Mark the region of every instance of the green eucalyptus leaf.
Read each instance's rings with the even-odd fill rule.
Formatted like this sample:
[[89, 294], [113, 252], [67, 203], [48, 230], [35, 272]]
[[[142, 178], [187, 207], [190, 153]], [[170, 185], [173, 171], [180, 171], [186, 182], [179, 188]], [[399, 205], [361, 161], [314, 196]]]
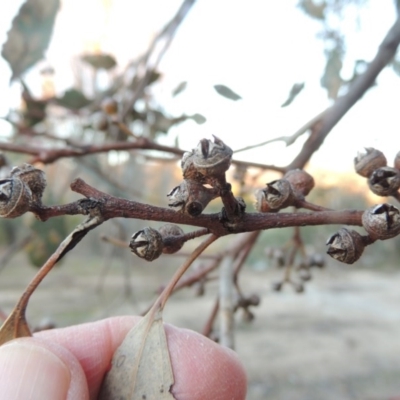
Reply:
[[49, 101], [47, 100], [42, 100], [34, 98], [31, 93], [27, 85], [21, 80], [21, 84], [23, 88], [22, 94], [22, 98], [25, 104], [25, 108], [22, 112], [23, 122], [24, 126], [31, 127], [43, 121], [46, 117], [46, 108]]
[[300, 0], [299, 6], [306, 14], [313, 18], [320, 20], [324, 20], [325, 18], [325, 10], [327, 5], [325, 1], [302, 0], [301, 2]]
[[117, 63], [115, 59], [112, 55], [106, 54], [89, 54], [81, 56], [81, 60], [90, 65], [94, 68], [97, 69], [102, 69], [109, 70], [113, 68], [117, 65]]
[[218, 92], [217, 93], [224, 97], [229, 99], [235, 101], [242, 99], [242, 97], [240, 96], [228, 87], [224, 85], [220, 84], [218, 85], [214, 85], [214, 89]]
[[208, 120], [202, 115], [197, 113], [187, 117], [189, 118], [187, 119], [192, 119], [194, 121], [198, 124], [200, 125], [205, 123]]
[[328, 97], [331, 99], [336, 99], [338, 95], [339, 91], [342, 86], [344, 82], [341, 76], [341, 71], [343, 64], [342, 60], [343, 56], [343, 52], [339, 45], [327, 52], [327, 60], [325, 68], [324, 73], [321, 79], [321, 86], [325, 88], [328, 93]]
[[172, 92], [172, 96], [174, 97], [176, 96], [185, 90], [187, 86], [187, 82], [186, 81], [182, 81]]
[[48, 46], [50, 41], [56, 16], [60, 5], [60, 0], [27, 0], [21, 7], [17, 15], [12, 22], [12, 26], [8, 33], [7, 39], [2, 48], [2, 56], [9, 64], [12, 71], [12, 80], [18, 78], [28, 69], [44, 57], [44, 53]]
[[72, 88], [64, 92], [63, 96], [59, 98], [56, 98], [55, 100], [57, 104], [68, 109], [74, 110], [78, 110], [90, 104], [91, 102], [82, 92], [76, 89]]
[[286, 100], [281, 106], [282, 107], [286, 107], [290, 105], [301, 91], [302, 91], [305, 85], [303, 81], [302, 83], [295, 83], [292, 87], [289, 94], [287, 99]]
[[150, 73], [150, 74], [147, 85], [148, 86], [152, 84], [158, 80], [162, 75], [159, 71], [155, 70], [152, 70]]

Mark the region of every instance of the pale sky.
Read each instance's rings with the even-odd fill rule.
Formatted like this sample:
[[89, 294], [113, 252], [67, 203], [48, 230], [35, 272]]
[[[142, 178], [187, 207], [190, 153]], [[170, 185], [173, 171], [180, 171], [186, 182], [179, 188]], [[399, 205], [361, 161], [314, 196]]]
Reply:
[[[181, 26], [160, 67], [164, 75], [162, 81], [154, 89], [161, 105], [176, 116], [182, 113], [200, 113], [207, 117], [207, 123], [199, 126], [191, 121], [172, 129], [170, 136], [163, 139], [164, 143], [173, 144], [175, 136], [179, 135], [181, 146], [186, 149], [193, 148], [202, 137], [219, 136], [234, 149], [292, 133], [330, 104], [325, 91], [319, 85], [325, 62], [322, 41], [315, 38], [320, 28], [319, 22], [311, 19], [295, 6], [297, 1], [293, 0], [269, 2], [261, 0], [198, 0]], [[177, 10], [182, 0], [84, 0], [64, 0], [62, 10], [57, 20], [54, 36], [47, 54], [47, 62], [56, 69], [56, 89], [61, 92], [74, 84], [74, 78], [71, 69], [71, 58], [85, 51], [97, 49], [114, 54], [122, 66], [143, 52], [153, 36]], [[390, 162], [399, 149], [400, 103], [400, 78], [387, 68], [379, 77], [378, 86], [370, 90], [362, 101], [349, 112], [331, 133], [321, 149], [311, 160], [313, 166], [342, 170], [352, 170], [354, 156], [364, 147], [374, 146], [385, 152]], [[343, 27], [347, 34], [347, 57], [344, 72], [350, 75], [355, 59], [371, 60], [376, 53], [378, 46], [395, 19], [393, 0], [369, 0], [369, 6], [363, 8], [359, 15], [351, 7], [343, 19], [330, 22]], [[270, 164], [285, 165], [299, 150], [302, 140], [287, 149], [282, 142], [266, 146], [255, 151], [238, 154], [237, 158]], [[10, 74], [7, 64], [0, 58], [0, 115], [6, 115], [9, 101], [18, 101], [18, 90], [8, 85]], [[4, 42], [6, 33], [21, 1], [0, 2], [0, 42]], [[292, 105], [286, 108], [280, 108], [294, 82], [305, 82], [305, 88]], [[242, 96], [242, 100], [233, 102], [219, 96], [213, 89], [214, 84], [225, 84]], [[186, 90], [174, 99], [170, 92], [183, 80], [189, 82]], [[38, 80], [38, 71], [34, 69], [26, 77], [28, 84], [34, 85]], [[0, 129], [10, 129], [2, 123]]]

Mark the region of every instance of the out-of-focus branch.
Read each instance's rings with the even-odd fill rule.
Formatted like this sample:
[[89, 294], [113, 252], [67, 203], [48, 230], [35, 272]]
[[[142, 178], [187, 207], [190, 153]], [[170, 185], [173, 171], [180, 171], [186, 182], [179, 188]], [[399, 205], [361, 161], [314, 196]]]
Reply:
[[17, 254], [21, 249], [31, 241], [33, 236], [32, 234], [28, 234], [10, 245], [0, 259], [0, 272], [4, 269], [13, 256]]
[[238, 281], [238, 279], [239, 273], [243, 266], [246, 260], [257, 240], [261, 232], [262, 231], [254, 231], [249, 234], [246, 242], [244, 246], [242, 247], [240, 252], [235, 260], [234, 269], [234, 273], [233, 280], [238, 292], [240, 293], [241, 292], [239, 288]]
[[121, 116], [121, 121], [123, 121], [127, 115], [134, 106], [137, 100], [142, 97], [144, 91], [149, 82], [153, 72], [159, 64], [162, 58], [169, 47], [179, 26], [195, 2], [195, 0], [184, 0], [184, 1], [178, 11], [172, 19], [154, 39], [148, 51], [144, 56], [142, 60], [145, 70], [144, 75], [137, 86], [134, 89], [133, 95], [124, 106]]
[[134, 188], [130, 185], [123, 184], [121, 181], [117, 180], [113, 173], [109, 172], [105, 172], [100, 166], [90, 162], [82, 157], [78, 160], [78, 165], [82, 165], [88, 169], [95, 174], [104, 181], [111, 186], [127, 194], [132, 195], [137, 198], [143, 198], [143, 194], [138, 189]]
[[205, 337], [210, 337], [213, 330], [213, 328], [214, 322], [218, 314], [219, 308], [219, 298], [218, 296], [213, 306], [211, 313], [208, 318], [203, 328], [202, 333]]
[[378, 75], [393, 58], [400, 43], [400, 16], [389, 31], [381, 44], [375, 57], [368, 66], [365, 72], [359, 76], [351, 86], [346, 94], [338, 98], [334, 104], [322, 115], [322, 118], [318, 119], [311, 129], [311, 134], [304, 144], [300, 152], [286, 168], [288, 170], [299, 168], [303, 168], [310, 159], [313, 153], [317, 151], [331, 130], [338, 122], [365, 93], [374, 83]]
[[223, 258], [220, 268], [219, 289], [219, 300], [220, 322], [220, 344], [233, 349], [234, 347], [234, 323], [233, 314], [234, 310], [233, 297], [233, 275], [234, 277], [233, 264], [234, 261], [232, 255], [228, 255]]
[[[77, 145], [67, 148], [56, 148], [38, 147], [4, 142], [0, 142], [0, 150], [29, 155], [34, 156], [29, 160], [26, 161], [30, 164], [41, 163], [46, 164], [50, 164], [62, 158], [79, 157], [83, 157], [92, 154], [103, 153], [111, 151], [148, 150], [153, 150], [176, 155], [181, 157], [185, 151], [175, 147], [160, 145], [147, 138], [141, 137], [132, 142], [112, 142], [99, 145], [87, 145], [83, 144], [78, 147]], [[285, 172], [285, 168], [262, 164], [260, 163], [232, 160], [232, 164], [240, 166], [272, 170], [280, 172]]]
[[[247, 248], [249, 242], [255, 242], [255, 238], [253, 241], [254, 232], [251, 233], [246, 233], [238, 235], [234, 239], [229, 247], [224, 251], [220, 253], [214, 255], [212, 260], [202, 268], [198, 268], [198, 269], [187, 276], [181, 279], [175, 287], [173, 292], [175, 292], [185, 287], [188, 287], [204, 278], [211, 272], [215, 270], [219, 265], [224, 256], [225, 255], [229, 254], [235, 259], [245, 246]], [[159, 291], [163, 290], [164, 287], [161, 287]]]

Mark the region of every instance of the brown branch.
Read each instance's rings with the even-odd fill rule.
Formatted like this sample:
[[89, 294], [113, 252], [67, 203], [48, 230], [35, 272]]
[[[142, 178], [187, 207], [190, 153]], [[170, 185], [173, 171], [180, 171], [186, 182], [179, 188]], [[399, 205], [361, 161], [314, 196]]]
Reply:
[[213, 330], [213, 328], [214, 322], [218, 314], [219, 308], [219, 297], [217, 297], [214, 303], [211, 313], [206, 322], [203, 328], [202, 333], [205, 337], [210, 337]]
[[96, 174], [99, 178], [120, 191], [121, 191], [128, 195], [133, 194], [131, 195], [137, 198], [143, 198], [143, 193], [136, 189], [131, 186], [133, 185], [124, 184], [118, 180], [111, 170], [103, 170], [100, 166], [85, 159], [82, 157], [76, 160], [78, 165], [81, 165], [88, 169], [92, 172]]
[[127, 242], [120, 239], [103, 234], [100, 237], [101, 240], [107, 243], [109, 243], [115, 246], [120, 248], [127, 249], [129, 248], [129, 244]]
[[312, 213], [246, 213], [234, 224], [225, 224], [220, 214], [204, 214], [194, 217], [181, 212], [115, 197], [105, 193], [87, 184], [81, 179], [76, 179], [71, 185], [71, 189], [87, 198], [69, 204], [51, 207], [36, 205], [29, 209], [43, 221], [51, 217], [63, 215], [89, 214], [91, 208], [98, 206], [104, 220], [115, 218], [131, 218], [163, 222], [167, 222], [208, 228], [211, 233], [221, 236], [243, 232], [250, 232], [261, 230], [294, 226], [319, 225], [333, 224], [356, 225], [361, 226], [361, 220], [362, 210], [324, 211]]
[[321, 119], [314, 125], [310, 136], [305, 142], [300, 152], [290, 164], [285, 168], [288, 170], [304, 167], [311, 157], [320, 147], [328, 134], [337, 123], [366, 92], [374, 83], [378, 75], [393, 58], [400, 43], [400, 16], [389, 31], [379, 47], [378, 51], [375, 57], [368, 66], [365, 72], [359, 76], [356, 80], [350, 87], [347, 94], [338, 98], [334, 104], [328, 109]]
[[233, 276], [234, 283], [239, 294], [241, 294], [241, 291], [238, 284], [238, 277], [241, 270], [246, 260], [258, 238], [261, 232], [262, 231], [255, 231], [251, 233], [250, 233], [245, 244], [241, 249], [241, 251], [235, 261], [234, 268], [234, 278]]

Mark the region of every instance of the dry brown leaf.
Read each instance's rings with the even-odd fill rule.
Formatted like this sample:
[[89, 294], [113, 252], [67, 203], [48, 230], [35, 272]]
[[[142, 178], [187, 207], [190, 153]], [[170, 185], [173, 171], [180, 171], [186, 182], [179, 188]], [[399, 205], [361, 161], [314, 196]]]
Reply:
[[130, 330], [122, 343], [113, 356], [111, 369], [107, 374], [104, 380], [99, 399], [104, 400], [171, 400], [176, 399], [170, 392], [174, 379], [162, 317], [162, 310], [160, 306], [155, 312], [150, 311], [135, 327]]
[[0, 346], [5, 343], [15, 338], [32, 336], [29, 328], [25, 318], [25, 313], [17, 305], [9, 316], [3, 324], [0, 329]]
[[175, 286], [189, 267], [206, 248], [219, 237], [212, 234], [198, 246], [178, 270], [174, 274], [172, 278], [152, 307], [143, 319], [133, 328], [129, 331], [119, 348], [115, 351], [112, 361], [111, 369], [104, 378], [99, 400], [175, 400], [174, 396], [170, 392], [174, 379], [168, 346], [162, 318], [162, 311]]

